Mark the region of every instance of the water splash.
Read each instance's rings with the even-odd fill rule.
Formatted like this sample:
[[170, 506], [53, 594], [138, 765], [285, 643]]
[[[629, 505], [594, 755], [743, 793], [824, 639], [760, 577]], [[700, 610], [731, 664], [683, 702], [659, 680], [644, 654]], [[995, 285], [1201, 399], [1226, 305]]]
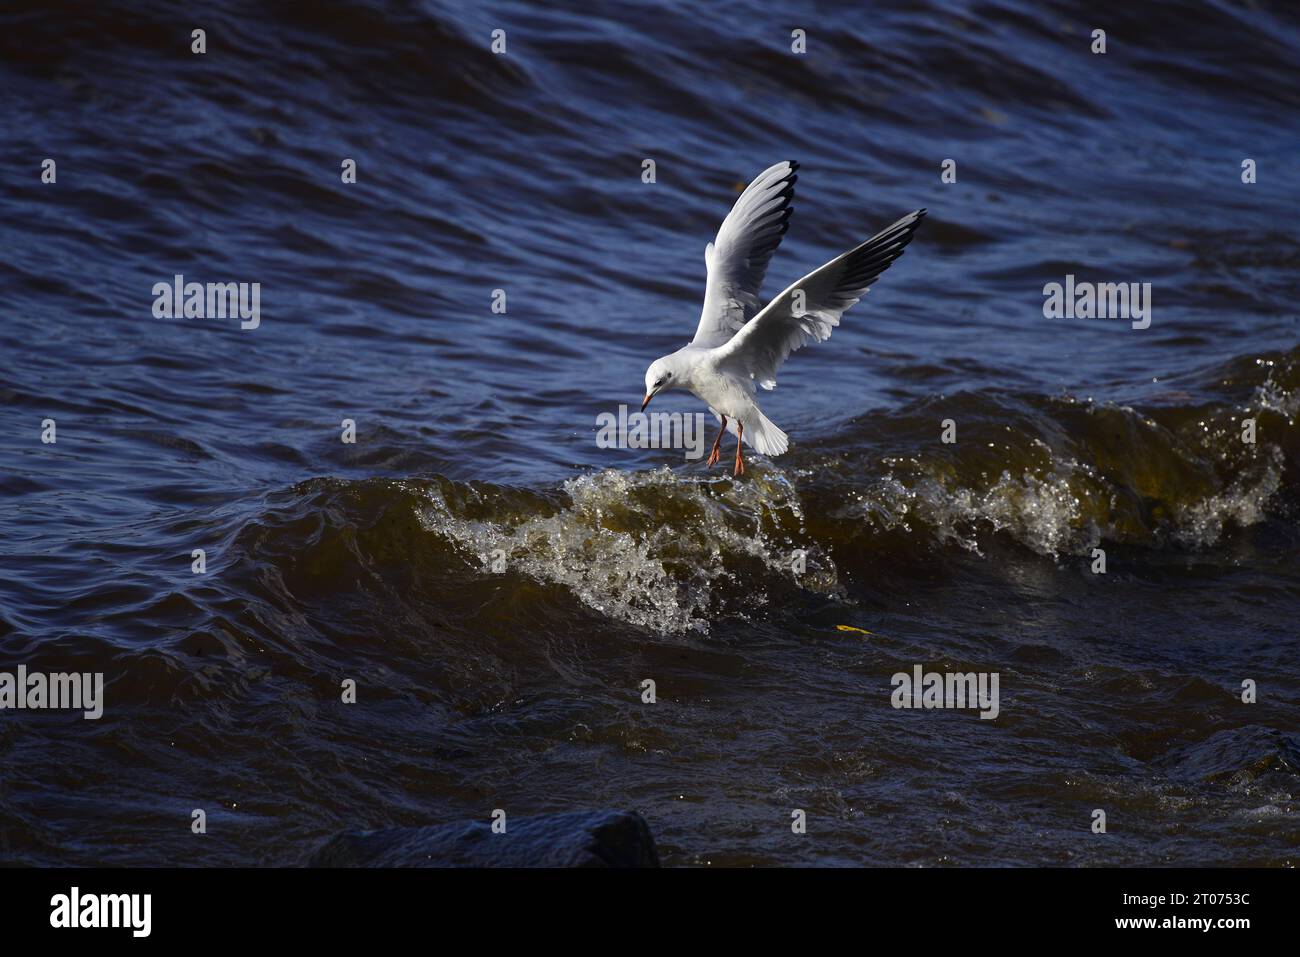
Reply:
[[[472, 561], [491, 571], [495, 560], [504, 558], [505, 567], [543, 582], [565, 586], [582, 603], [605, 616], [660, 633], [707, 632], [710, 620], [722, 614], [744, 615], [768, 603], [767, 574], [753, 574], [756, 566], [783, 579], [795, 580], [791, 554], [796, 546], [788, 531], [802, 525], [802, 513], [794, 486], [778, 471], [739, 484], [723, 480], [684, 478], [667, 468], [631, 473], [607, 470], [566, 480], [561, 486], [563, 502], [553, 513], [471, 517], [448, 501], [441, 487], [428, 488], [419, 518], [426, 529], [452, 541]], [[833, 563], [814, 548], [805, 561], [815, 574], [801, 578], [803, 587], [832, 592], [837, 585]]]

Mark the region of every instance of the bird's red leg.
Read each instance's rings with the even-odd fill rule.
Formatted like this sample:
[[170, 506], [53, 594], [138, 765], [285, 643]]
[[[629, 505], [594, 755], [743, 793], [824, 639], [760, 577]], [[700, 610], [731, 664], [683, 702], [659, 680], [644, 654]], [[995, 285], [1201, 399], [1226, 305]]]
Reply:
[[723, 436], [726, 430], [727, 418], [723, 415], [721, 418], [721, 427], [710, 454], [706, 462], [706, 467], [710, 467], [720, 460], [720, 444]]
[[744, 467], [742, 455], [743, 429], [743, 422], [737, 419], [738, 429], [738, 436], [734, 471], [732, 476], [738, 476], [744, 473]]

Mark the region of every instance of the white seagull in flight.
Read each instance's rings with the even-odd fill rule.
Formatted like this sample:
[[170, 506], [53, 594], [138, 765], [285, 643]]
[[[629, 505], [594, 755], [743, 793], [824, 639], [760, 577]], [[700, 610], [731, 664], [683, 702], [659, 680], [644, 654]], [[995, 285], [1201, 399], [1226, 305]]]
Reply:
[[757, 452], [775, 457], [788, 449], [787, 435], [765, 417], [755, 401], [756, 385], [774, 389], [777, 370], [790, 353], [811, 340], [826, 340], [846, 310], [858, 302], [875, 280], [902, 253], [927, 210], [915, 210], [865, 242], [804, 276], [764, 306], [758, 295], [769, 261], [788, 228], [798, 163], [785, 161], [764, 170], [742, 193], [705, 251], [707, 277], [702, 312], [695, 335], [688, 345], [653, 362], [646, 371], [643, 410], [654, 396], [668, 389], [686, 389], [707, 404], [722, 426], [705, 465], [711, 466], [719, 460], [722, 435], [730, 430], [738, 437], [733, 475], [743, 474], [742, 442], [748, 442]]

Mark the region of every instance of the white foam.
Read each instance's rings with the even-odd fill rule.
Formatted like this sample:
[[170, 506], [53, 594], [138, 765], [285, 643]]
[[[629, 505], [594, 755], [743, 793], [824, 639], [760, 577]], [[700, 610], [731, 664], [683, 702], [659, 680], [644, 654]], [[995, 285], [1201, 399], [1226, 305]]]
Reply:
[[[797, 545], [778, 540], [778, 512], [784, 525], [803, 524], [797, 494], [786, 478], [775, 470], [743, 482], [685, 478], [665, 467], [645, 473], [607, 470], [570, 479], [561, 485], [569, 503], [553, 514], [484, 519], [465, 518], [451, 509], [437, 486], [426, 489], [426, 505], [419, 516], [424, 527], [451, 540], [472, 560], [491, 571], [493, 551], [505, 551], [506, 568], [544, 582], [566, 586], [583, 604], [609, 617], [661, 633], [707, 632], [709, 621], [721, 613], [743, 614], [768, 601], [758, 582], [739, 580], [725, 565], [743, 558], [755, 559], [774, 572], [793, 578], [791, 554]], [[838, 588], [829, 558], [810, 556], [809, 565], [820, 575], [800, 583], [820, 591]], [[675, 518], [666, 522], [662, 511], [669, 503]]]

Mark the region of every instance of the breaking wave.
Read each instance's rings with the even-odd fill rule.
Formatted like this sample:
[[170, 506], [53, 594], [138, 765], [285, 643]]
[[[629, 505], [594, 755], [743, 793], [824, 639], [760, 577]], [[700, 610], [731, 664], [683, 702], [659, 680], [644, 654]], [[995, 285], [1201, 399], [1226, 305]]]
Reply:
[[[796, 594], [845, 601], [882, 569], [920, 568], [956, 553], [983, 557], [989, 549], [1017, 548], [1058, 563], [1088, 557], [1095, 547], [1210, 552], [1227, 537], [1274, 519], [1294, 533], [1297, 387], [1296, 353], [1233, 362], [1199, 377], [1243, 400], [1173, 404], [1199, 387], [1192, 381], [1133, 404], [1096, 403], [1070, 396], [964, 395], [934, 399], [864, 422], [773, 462], [760, 460], [742, 482], [698, 465], [627, 472], [607, 468], [538, 490], [442, 478], [305, 483], [313, 507], [344, 528], [395, 512], [431, 539], [410, 560], [430, 562], [430, 584], [441, 580], [434, 570], [456, 561], [485, 596], [527, 581], [549, 587], [540, 600], [572, 600], [598, 616], [659, 633], [705, 632], [722, 615], [752, 620]], [[940, 442], [940, 413], [957, 422], [957, 442]]]

